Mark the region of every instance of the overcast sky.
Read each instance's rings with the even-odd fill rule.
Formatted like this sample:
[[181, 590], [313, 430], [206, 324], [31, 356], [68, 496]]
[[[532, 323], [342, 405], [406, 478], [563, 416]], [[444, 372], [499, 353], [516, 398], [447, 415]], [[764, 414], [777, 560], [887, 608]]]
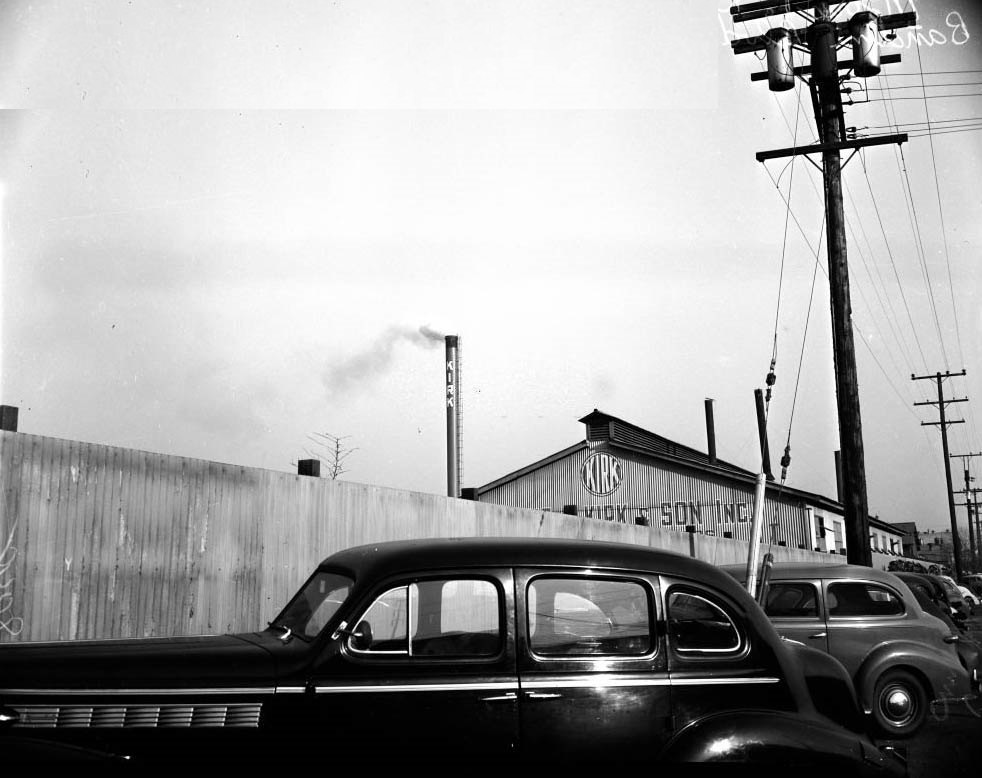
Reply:
[[[579, 419], [595, 408], [705, 452], [704, 398], [713, 398], [718, 455], [753, 471], [760, 466], [753, 390], [763, 387], [776, 342], [776, 380], [768, 417], [774, 471], [790, 434], [788, 485], [834, 497], [838, 436], [819, 172], [802, 157], [757, 163], [754, 153], [816, 140], [808, 88], [775, 94], [749, 76], [764, 66], [755, 54], [734, 55], [728, 42], [777, 26], [804, 27], [799, 15], [733, 26], [726, 3], [683, 0], [379, 0], [34, 2], [6, 0], [0, 7], [1, 403], [19, 407], [22, 432], [287, 471], [317, 448], [310, 435], [340, 435], [349, 449], [346, 480], [437, 494], [447, 491], [443, 334], [460, 335], [464, 486], [479, 486], [585, 438]], [[970, 400], [948, 406], [951, 453], [982, 452], [982, 269], [982, 15], [975, 0], [900, 2], [849, 3], [840, 20], [865, 7], [886, 13], [916, 7], [921, 30], [901, 30], [882, 52], [902, 55], [877, 78], [851, 82], [845, 123], [866, 132], [909, 131], [907, 144], [871, 147], [844, 167], [845, 205], [870, 512], [887, 521], [917, 521], [922, 530], [949, 526], [943, 459], [937, 419], [935, 384], [910, 376], [968, 370], [944, 383], [946, 395]], [[964, 488], [961, 460], [955, 460], [955, 489]], [[982, 456], [970, 461], [982, 487]]]

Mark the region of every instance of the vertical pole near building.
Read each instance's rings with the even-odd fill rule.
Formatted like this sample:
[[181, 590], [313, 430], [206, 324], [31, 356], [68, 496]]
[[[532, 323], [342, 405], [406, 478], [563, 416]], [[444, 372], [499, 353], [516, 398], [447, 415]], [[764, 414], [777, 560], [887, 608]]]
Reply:
[[763, 394], [762, 390], [758, 388], [755, 391], [755, 400], [758, 428], [759, 439], [762, 461], [762, 469], [768, 480], [774, 480], [769, 457], [769, 447], [767, 433], [767, 425]]
[[[978, 538], [982, 538], [982, 518], [980, 518], [978, 496], [979, 489], [972, 489], [971, 497], [967, 498], [973, 503], [974, 511], [974, 516], [976, 536]], [[982, 556], [982, 540], [980, 540], [980, 556]], [[978, 564], [978, 559], [975, 563]], [[978, 566], [975, 570], [978, 571]]]
[[941, 431], [950, 522], [953, 544], [955, 580], [960, 580], [962, 575], [961, 564], [961, 545], [956, 520], [947, 431], [948, 426], [958, 423], [964, 423], [964, 420], [950, 420], [946, 418], [945, 408], [948, 403], [966, 402], [968, 398], [953, 398], [945, 401], [943, 390], [943, 383], [944, 379], [956, 376], [964, 376], [967, 372], [963, 369], [960, 374], [944, 373], [937, 372], [932, 376], [928, 375], [922, 376], [911, 375], [912, 380], [936, 380], [938, 400], [934, 401], [914, 402], [914, 406], [929, 405], [937, 405], [939, 412], [939, 422], [921, 422], [921, 426], [938, 425]]
[[[774, 27], [766, 34], [730, 41], [735, 54], [767, 50], [768, 72], [760, 75], [766, 77], [771, 91], [791, 90], [797, 77], [809, 84], [820, 143], [757, 153], [758, 162], [789, 156], [820, 154], [822, 159], [835, 379], [841, 459], [841, 484], [848, 562], [868, 566], [872, 563], [862, 430], [852, 324], [842, 193], [840, 150], [851, 150], [853, 154], [862, 147], [907, 141], [906, 133], [858, 138], [847, 138], [841, 95], [841, 80], [850, 77], [849, 71], [862, 79], [879, 73], [881, 62], [898, 62], [899, 55], [879, 56], [877, 32], [915, 24], [916, 12], [879, 15], [866, 11], [855, 14], [849, 24], [836, 23], [827, 0], [756, 0], [729, 8], [734, 22], [743, 22], [779, 14], [813, 11], [813, 20], [805, 30]], [[852, 36], [853, 59], [838, 61], [840, 39]], [[811, 65], [794, 66], [791, 52], [807, 45]], [[836, 16], [845, 4], [837, 4]]]
[[972, 506], [971, 502], [969, 498], [970, 492], [970, 476], [969, 469], [966, 467], [964, 471], [966, 502], [968, 525], [970, 549], [970, 558], [974, 564], [976, 556], [976, 551], [975, 534], [973, 525]]
[[459, 457], [458, 434], [458, 410], [459, 406], [457, 364], [458, 336], [448, 335], [445, 338], [446, 371], [446, 406], [447, 428], [447, 494], [451, 497], [459, 497]]
[[707, 433], [707, 453], [710, 464], [716, 464], [716, 445], [713, 406], [713, 399], [707, 397], [704, 402]]
[[766, 493], [766, 474], [762, 468], [756, 479], [754, 498], [754, 509], [752, 521], [746, 577], [746, 587], [749, 594], [756, 599], [757, 589], [757, 578], [758, 572], [757, 568], [760, 557], [760, 545], [762, 537], [764, 504]]
[[970, 484], [974, 479], [970, 474], [970, 460], [975, 457], [982, 457], [982, 452], [963, 454], [952, 454], [951, 458], [960, 458], [963, 464], [965, 488], [963, 492], [966, 498], [965, 505], [967, 510], [968, 528], [970, 549], [969, 560], [970, 567], [975, 568], [979, 549], [982, 548], [982, 537], [979, 537], [976, 527], [976, 521], [973, 515], [972, 491]]
[[852, 323], [842, 191], [839, 143], [844, 140], [844, 124], [837, 63], [837, 32], [829, 11], [829, 3], [815, 5], [815, 21], [808, 32], [814, 88], [817, 92], [816, 117], [821, 142], [829, 147], [822, 152], [827, 228], [827, 244], [834, 360], [843, 484], [843, 502], [848, 562], [871, 567], [872, 557], [869, 538], [869, 520], [862, 429]]

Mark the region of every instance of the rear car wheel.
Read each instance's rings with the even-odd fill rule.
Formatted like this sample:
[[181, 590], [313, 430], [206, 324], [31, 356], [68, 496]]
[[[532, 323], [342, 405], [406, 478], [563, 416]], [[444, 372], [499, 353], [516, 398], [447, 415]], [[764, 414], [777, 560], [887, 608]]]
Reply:
[[928, 696], [922, 683], [912, 674], [904, 670], [892, 670], [884, 673], [878, 680], [875, 686], [873, 705], [873, 714], [876, 725], [885, 736], [896, 738], [910, 737], [921, 727], [927, 715], [928, 709]]

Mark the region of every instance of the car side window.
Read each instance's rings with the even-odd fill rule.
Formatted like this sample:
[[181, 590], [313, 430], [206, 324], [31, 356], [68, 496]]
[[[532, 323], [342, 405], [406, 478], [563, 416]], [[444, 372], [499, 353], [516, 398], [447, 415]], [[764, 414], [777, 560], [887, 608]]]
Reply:
[[773, 582], [768, 585], [768, 590], [765, 605], [765, 611], [768, 616], [774, 618], [816, 618], [819, 614], [817, 590], [813, 584], [800, 582]]
[[721, 606], [703, 594], [679, 589], [669, 591], [667, 606], [667, 615], [670, 634], [674, 648], [679, 652], [711, 653], [715, 655], [723, 653], [735, 653], [741, 650], [743, 643], [740, 632], [728, 613]]
[[902, 600], [891, 590], [881, 585], [865, 582], [832, 582], [828, 588], [828, 601], [829, 615], [834, 617], [845, 616], [871, 616], [902, 615], [905, 611]]
[[501, 625], [501, 597], [497, 586], [490, 580], [469, 578], [446, 578], [416, 582], [392, 588], [378, 596], [357, 622], [347, 643], [348, 650], [357, 655], [366, 656], [408, 658], [454, 657], [459, 658], [493, 656], [499, 652], [502, 644]]
[[528, 632], [531, 651], [544, 656], [640, 656], [652, 651], [651, 606], [647, 588], [639, 581], [600, 578], [592, 577], [539, 577], [530, 582], [527, 592]]

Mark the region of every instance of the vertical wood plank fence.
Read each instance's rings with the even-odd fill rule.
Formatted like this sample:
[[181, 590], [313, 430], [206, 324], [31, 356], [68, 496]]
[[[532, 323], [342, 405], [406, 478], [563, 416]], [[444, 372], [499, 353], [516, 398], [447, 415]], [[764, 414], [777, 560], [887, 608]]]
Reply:
[[[409, 538], [483, 536], [544, 536], [618, 541], [670, 549], [718, 564], [745, 562], [747, 542], [539, 511], [532, 511], [421, 493], [0, 430], [0, 642], [246, 632], [264, 628], [318, 562], [335, 551], [358, 544]], [[787, 548], [773, 548], [776, 560], [844, 561], [813, 552]]]

